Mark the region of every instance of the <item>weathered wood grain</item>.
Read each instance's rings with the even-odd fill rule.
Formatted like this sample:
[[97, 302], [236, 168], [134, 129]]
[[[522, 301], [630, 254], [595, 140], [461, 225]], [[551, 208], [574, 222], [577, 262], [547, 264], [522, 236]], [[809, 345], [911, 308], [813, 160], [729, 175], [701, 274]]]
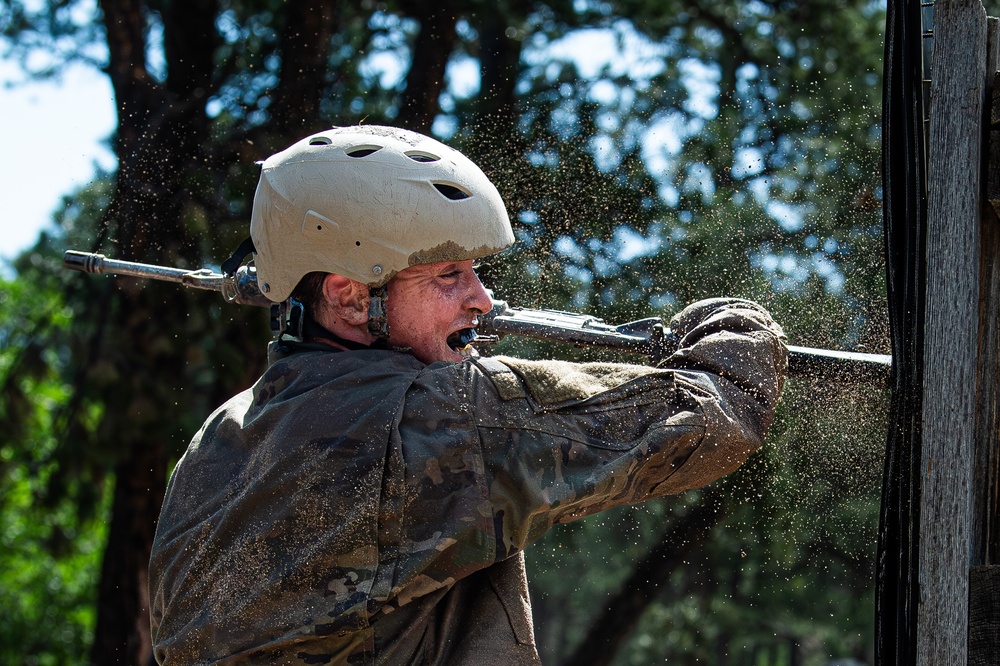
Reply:
[[1000, 90], [997, 70], [1000, 66], [1000, 19], [988, 17], [987, 98], [991, 102], [987, 111], [985, 194], [981, 215], [981, 251], [980, 268], [978, 394], [976, 406], [975, 454], [971, 562], [973, 566], [998, 564], [996, 492], [1000, 414], [998, 407], [1000, 384], [1000, 219], [995, 208], [1000, 202], [1000, 126], [994, 127], [1000, 117]]
[[995, 666], [1000, 663], [1000, 566], [974, 566], [970, 572], [969, 631], [969, 647], [968, 666]]
[[967, 663], [968, 606], [978, 334], [981, 158], [986, 86], [986, 16], [980, 0], [938, 0], [935, 4], [935, 30], [931, 97], [928, 175], [927, 284], [924, 360], [922, 483], [918, 582], [919, 596], [917, 615], [917, 666]]
[[987, 21], [987, 98], [990, 102], [986, 115], [986, 167], [985, 198], [982, 205], [979, 320], [979, 375], [976, 414], [974, 483], [969, 607], [968, 666], [991, 666], [1000, 663], [1000, 567], [994, 566], [997, 558], [997, 514], [996, 494], [998, 449], [998, 392], [1000, 388], [1000, 220], [995, 209], [1000, 200], [1000, 133], [994, 125], [1000, 117], [1000, 76], [996, 73], [1000, 63], [1000, 19], [990, 17]]

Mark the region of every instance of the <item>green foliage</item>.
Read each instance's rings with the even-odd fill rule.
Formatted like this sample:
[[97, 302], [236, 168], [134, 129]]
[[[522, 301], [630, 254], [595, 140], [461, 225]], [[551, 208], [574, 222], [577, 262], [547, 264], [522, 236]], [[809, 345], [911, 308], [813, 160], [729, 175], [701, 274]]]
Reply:
[[[86, 441], [75, 441], [70, 452], [64, 446], [67, 406], [71, 401], [69, 357], [65, 348], [41, 344], [43, 340], [66, 339], [74, 315], [50, 276], [24, 265], [18, 278], [0, 282], [0, 383], [0, 428], [5, 434], [0, 445], [0, 602], [5, 610], [0, 616], [0, 663], [59, 664], [82, 663], [94, 629], [96, 582], [106, 535], [107, 497], [100, 479], [85, 471]], [[100, 404], [82, 405], [79, 418], [93, 428], [101, 419]], [[37, 327], [46, 327], [43, 336]]]

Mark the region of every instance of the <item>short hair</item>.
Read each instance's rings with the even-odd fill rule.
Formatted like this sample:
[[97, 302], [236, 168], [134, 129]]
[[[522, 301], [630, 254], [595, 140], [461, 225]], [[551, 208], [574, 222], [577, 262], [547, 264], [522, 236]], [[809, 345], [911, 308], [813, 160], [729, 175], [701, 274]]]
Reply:
[[302, 277], [292, 292], [292, 298], [302, 303], [307, 313], [314, 319], [316, 313], [323, 309], [325, 302], [323, 290], [323, 286], [326, 276], [330, 273], [314, 271], [309, 273]]

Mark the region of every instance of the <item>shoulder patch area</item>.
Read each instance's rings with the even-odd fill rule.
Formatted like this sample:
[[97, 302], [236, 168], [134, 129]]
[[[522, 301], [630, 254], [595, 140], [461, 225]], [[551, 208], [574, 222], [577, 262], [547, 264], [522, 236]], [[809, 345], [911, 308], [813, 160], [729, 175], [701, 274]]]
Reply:
[[524, 386], [518, 377], [508, 365], [493, 357], [481, 357], [475, 360], [477, 365], [491, 381], [496, 388], [501, 398], [506, 401], [527, 397]]

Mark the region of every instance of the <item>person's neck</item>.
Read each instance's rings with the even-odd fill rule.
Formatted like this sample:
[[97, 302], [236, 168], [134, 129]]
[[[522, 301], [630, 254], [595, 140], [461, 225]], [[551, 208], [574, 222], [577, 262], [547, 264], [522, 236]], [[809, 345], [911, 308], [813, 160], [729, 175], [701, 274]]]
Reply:
[[305, 338], [310, 341], [329, 345], [342, 350], [355, 350], [369, 348], [376, 340], [375, 336], [368, 332], [365, 324], [353, 326], [333, 317], [328, 317], [321, 321], [307, 321], [303, 331]]

